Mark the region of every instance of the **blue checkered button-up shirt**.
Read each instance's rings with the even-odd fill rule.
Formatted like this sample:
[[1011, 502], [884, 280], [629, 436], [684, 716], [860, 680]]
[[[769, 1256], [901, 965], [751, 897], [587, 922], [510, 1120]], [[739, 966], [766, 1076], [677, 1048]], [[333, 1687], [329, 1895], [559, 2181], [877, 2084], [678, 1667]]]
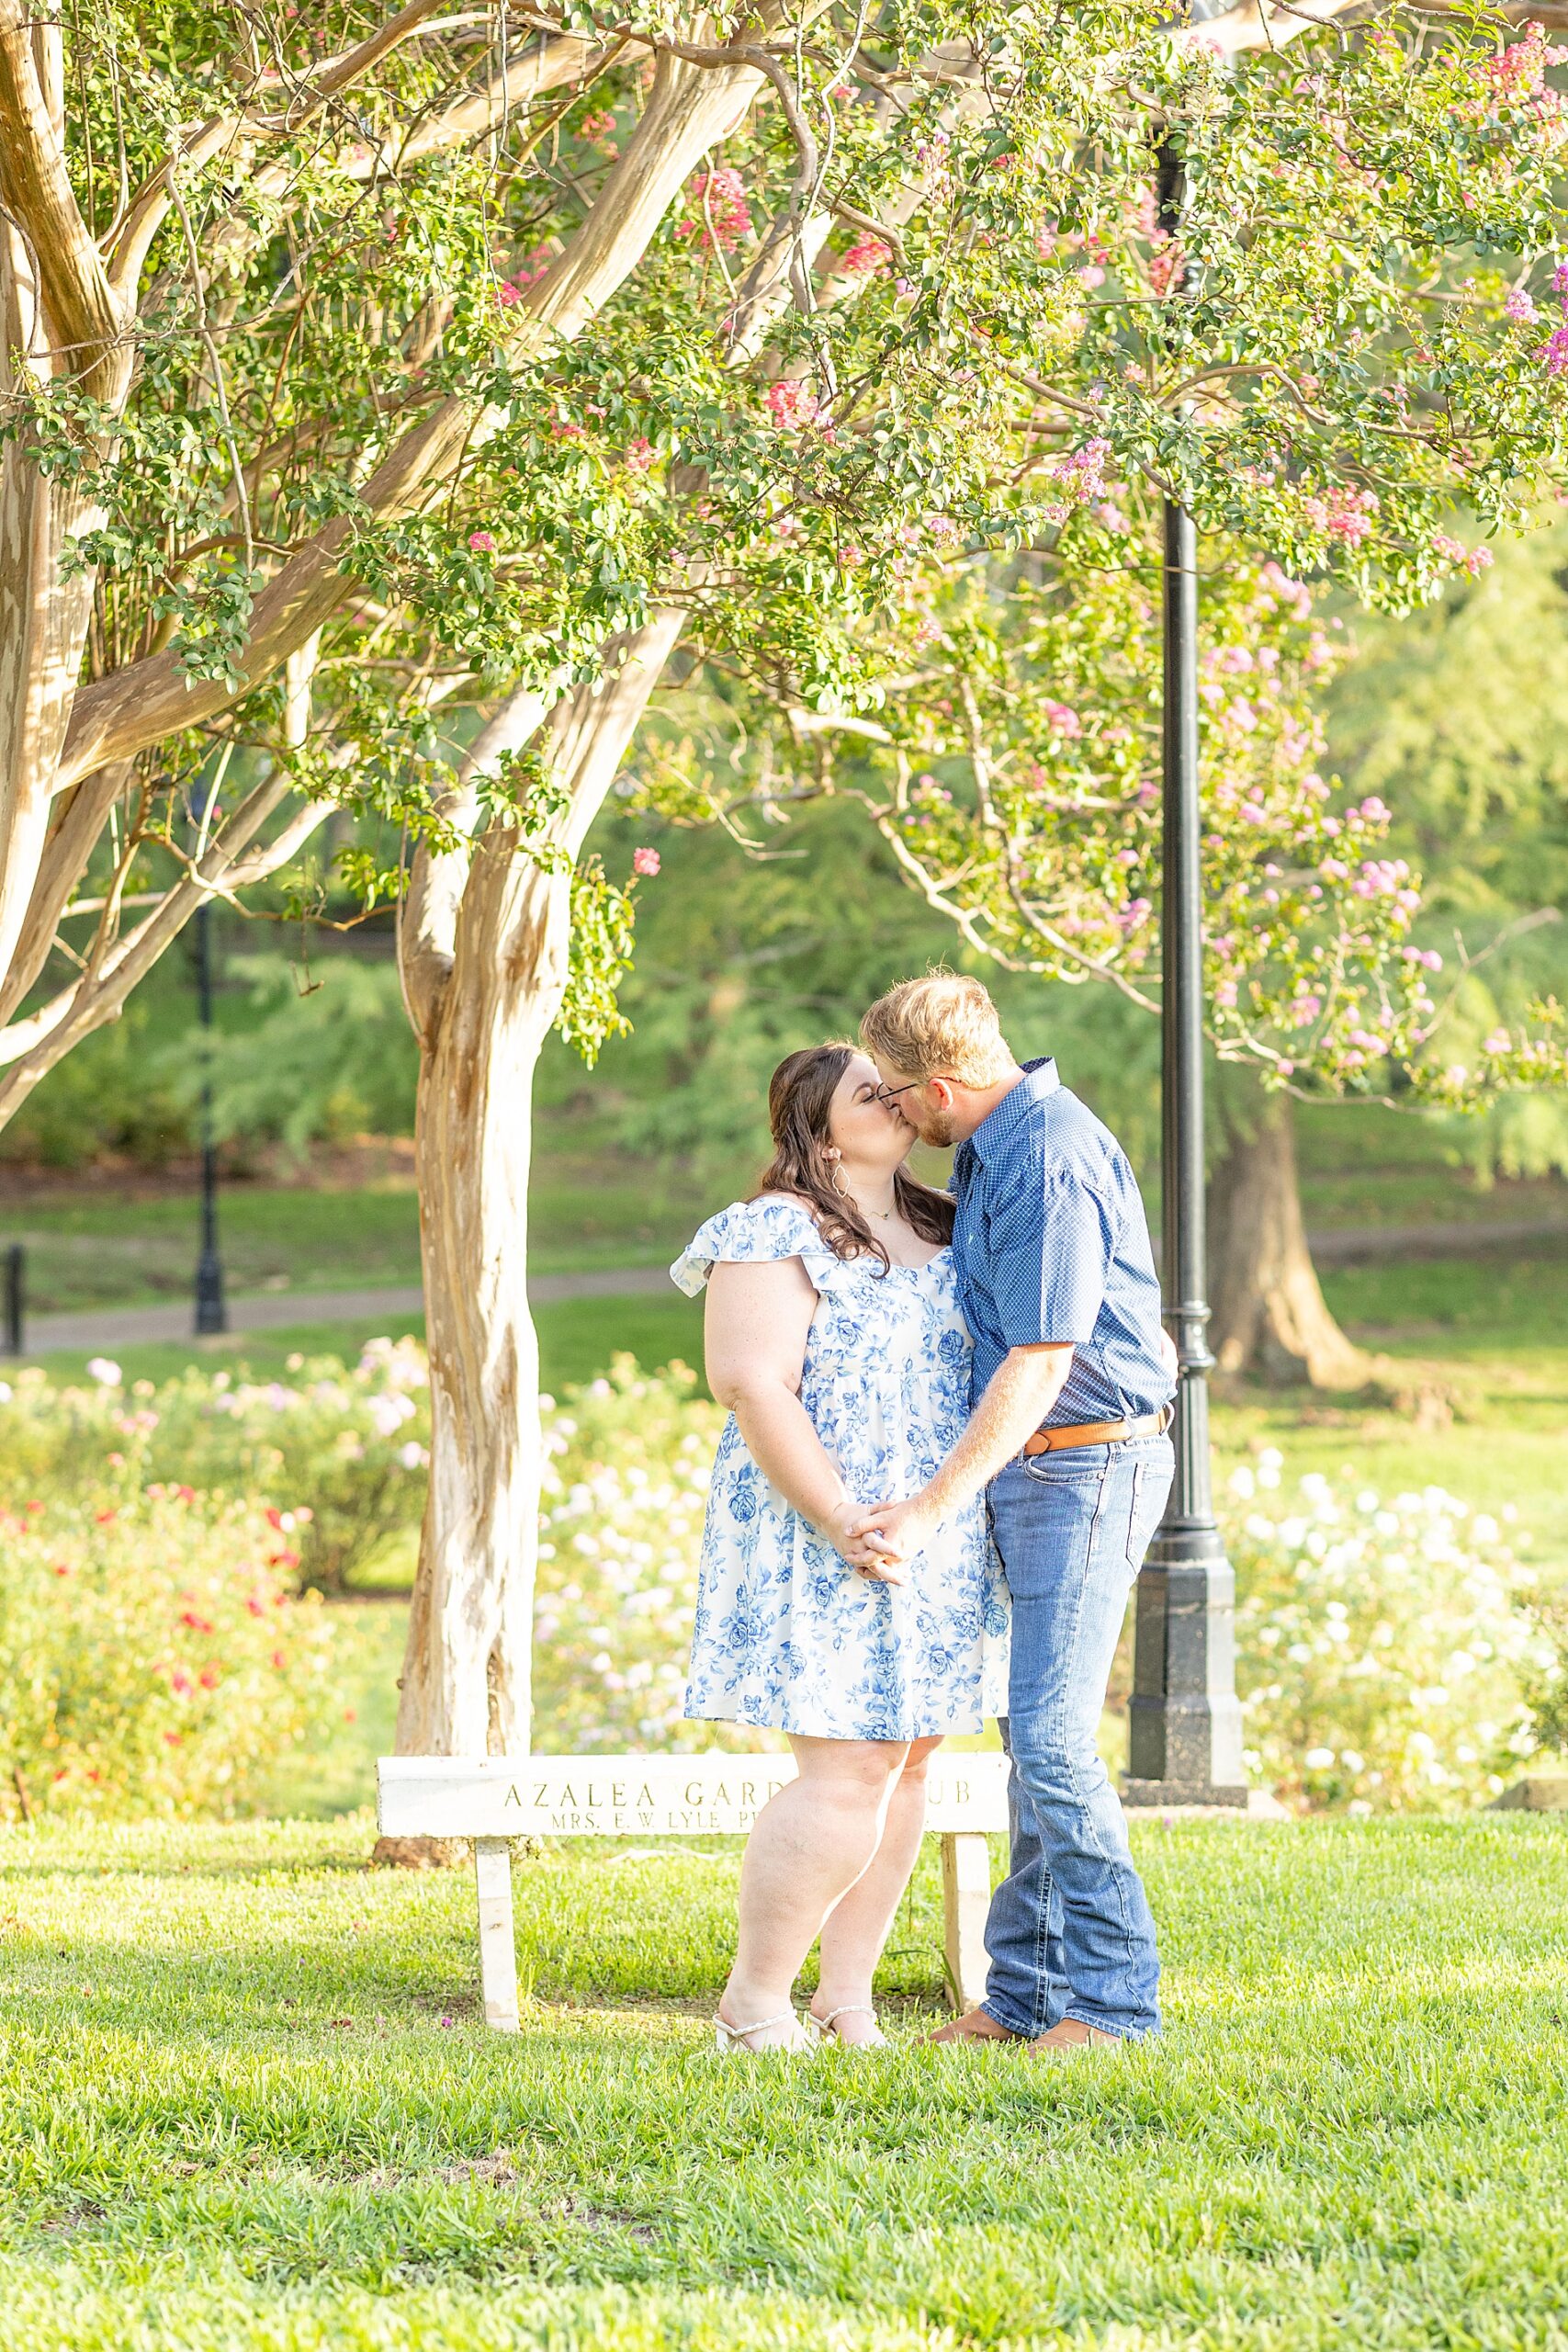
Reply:
[[1043, 1343], [1073, 1344], [1072, 1369], [1046, 1423], [1060, 1426], [1144, 1415], [1164, 1407], [1175, 1391], [1160, 1351], [1160, 1299], [1145, 1210], [1129, 1162], [1107, 1127], [1059, 1080], [1054, 1059], [1027, 1064], [1026, 1074], [956, 1152], [953, 1173], [956, 1216], [953, 1246], [963, 1309], [974, 1339], [973, 1398], [976, 1402], [1010, 1349]]

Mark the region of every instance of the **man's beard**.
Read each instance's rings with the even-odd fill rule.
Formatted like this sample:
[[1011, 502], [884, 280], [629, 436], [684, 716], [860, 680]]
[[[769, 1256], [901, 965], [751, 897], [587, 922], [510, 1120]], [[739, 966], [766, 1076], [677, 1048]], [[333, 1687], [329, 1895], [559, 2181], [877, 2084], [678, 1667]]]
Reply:
[[949, 1148], [958, 1140], [952, 1113], [922, 1112], [918, 1130], [921, 1142], [933, 1148]]

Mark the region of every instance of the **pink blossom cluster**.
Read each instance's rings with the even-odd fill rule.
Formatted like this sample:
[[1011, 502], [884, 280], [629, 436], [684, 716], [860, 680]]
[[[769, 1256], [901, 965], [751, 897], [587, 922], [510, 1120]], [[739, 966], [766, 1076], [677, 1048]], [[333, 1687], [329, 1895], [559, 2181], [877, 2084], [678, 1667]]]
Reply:
[[868, 233], [862, 236], [843, 254], [840, 265], [840, 273], [852, 278], [886, 275], [891, 264], [891, 249], [882, 238]]
[[1408, 886], [1410, 870], [1406, 860], [1364, 860], [1351, 885], [1354, 895], [1364, 899], [1389, 898], [1406, 914], [1414, 914], [1420, 903], [1419, 893]]
[[796, 379], [781, 379], [768, 387], [764, 394], [764, 402], [779, 427], [785, 430], [801, 430], [816, 422], [818, 416], [820, 405], [818, 394], [811, 387]]
[[1374, 492], [1348, 485], [1336, 485], [1325, 492], [1304, 500], [1303, 512], [1308, 522], [1332, 543], [1338, 543], [1355, 551], [1371, 534], [1380, 503]]
[[1261, 587], [1267, 598], [1278, 606], [1289, 607], [1296, 620], [1306, 621], [1312, 613], [1312, 593], [1305, 585], [1286, 574], [1278, 562], [1271, 559], [1262, 566], [1259, 577]]
[[1547, 94], [1546, 74], [1549, 67], [1568, 62], [1568, 49], [1548, 46], [1543, 25], [1533, 21], [1524, 26], [1524, 38], [1503, 50], [1487, 63], [1487, 77], [1495, 99], [1501, 103], [1536, 98]]
[[1102, 499], [1105, 493], [1104, 469], [1112, 450], [1109, 439], [1096, 435], [1077, 448], [1055, 460], [1047, 470], [1049, 479], [1064, 489], [1074, 505], [1088, 505]]
[[1148, 275], [1153, 292], [1162, 300], [1179, 284], [1186, 268], [1187, 255], [1179, 242], [1172, 238], [1162, 238], [1151, 256], [1148, 265]]
[[[1555, 267], [1551, 282], [1552, 292], [1560, 298], [1562, 319], [1539, 351], [1548, 375], [1554, 378], [1568, 374], [1568, 260], [1562, 260]], [[1534, 316], [1533, 305], [1529, 315]]]
[[731, 251], [752, 232], [752, 224], [741, 175], [730, 166], [720, 166], [711, 173], [695, 175], [690, 184], [689, 192], [696, 218], [678, 223], [674, 234], [681, 239], [695, 238], [699, 250]]
[[632, 860], [633, 870], [639, 876], [654, 877], [660, 873], [661, 865], [660, 853], [649, 845], [639, 845], [634, 849]]
[[645, 475], [650, 470], [656, 459], [657, 452], [651, 441], [645, 436], [637, 436], [629, 443], [625, 452], [625, 461], [628, 470], [634, 473]]
[[547, 275], [552, 258], [548, 246], [541, 244], [535, 247], [514, 269], [510, 278], [497, 288], [497, 300], [502, 307], [512, 307], [523, 300], [526, 289]]
[[1078, 740], [1083, 734], [1083, 722], [1078, 713], [1069, 707], [1048, 697], [1043, 700], [1042, 708], [1046, 720], [1055, 733], [1067, 740]]
[[1461, 567], [1473, 579], [1493, 567], [1495, 560], [1492, 550], [1484, 546], [1467, 550], [1461, 542], [1449, 534], [1440, 531], [1433, 535], [1432, 551], [1447, 563]]

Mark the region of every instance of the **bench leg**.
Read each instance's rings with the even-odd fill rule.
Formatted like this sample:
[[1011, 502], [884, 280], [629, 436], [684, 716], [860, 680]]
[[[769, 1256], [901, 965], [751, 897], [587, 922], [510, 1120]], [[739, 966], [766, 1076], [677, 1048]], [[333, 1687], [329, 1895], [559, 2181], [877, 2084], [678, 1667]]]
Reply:
[[520, 2030], [511, 1876], [511, 1849], [509, 1840], [480, 1838], [474, 1845], [482, 1988], [486, 2025], [511, 2033]]
[[987, 1838], [981, 1832], [943, 1833], [941, 1838], [945, 1948], [949, 1996], [961, 2011], [977, 2006], [984, 1995], [987, 1969], [984, 1933], [991, 1895], [990, 1868]]

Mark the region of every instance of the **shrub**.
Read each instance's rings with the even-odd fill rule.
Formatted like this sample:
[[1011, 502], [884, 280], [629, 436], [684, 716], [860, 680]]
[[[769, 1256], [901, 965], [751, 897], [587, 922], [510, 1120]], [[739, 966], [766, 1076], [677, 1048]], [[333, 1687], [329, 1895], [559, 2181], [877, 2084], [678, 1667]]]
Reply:
[[[351, 1369], [331, 1357], [294, 1364], [288, 1382], [252, 1385], [202, 1371], [127, 1391], [107, 1363], [88, 1385], [55, 1387], [35, 1372], [0, 1387], [0, 1488], [23, 1531], [0, 1573], [0, 1735], [62, 1794], [116, 1804], [135, 1764], [150, 1805], [231, 1807], [268, 1747], [296, 1736], [312, 1684], [305, 1670], [225, 1679], [222, 1704], [199, 1676], [215, 1660], [182, 1611], [220, 1622], [205, 1602], [168, 1600], [214, 1577], [256, 1624], [244, 1584], [269, 1505], [271, 1534], [261, 1558], [284, 1596], [296, 1577], [331, 1585], [421, 1515], [425, 1484], [428, 1397], [423, 1352], [412, 1341], [378, 1340]], [[1237, 1577], [1238, 1669], [1252, 1773], [1296, 1804], [1370, 1810], [1483, 1804], [1540, 1745], [1568, 1744], [1568, 1618], [1540, 1599], [1503, 1524], [1434, 1487], [1393, 1498], [1309, 1475], [1295, 1510], [1262, 1506], [1280, 1487], [1280, 1456], [1271, 1452], [1232, 1477], [1224, 1532]], [[682, 1719], [706, 1490], [722, 1416], [682, 1364], [649, 1375], [622, 1356], [608, 1377], [542, 1404], [546, 1451], [535, 1653], [535, 1741], [557, 1751], [756, 1744], [750, 1733]], [[120, 1721], [107, 1697], [116, 1615], [141, 1608], [150, 1631], [125, 1647], [124, 1671], [141, 1696]], [[107, 1486], [112, 1520], [65, 1500]], [[67, 1573], [51, 1584], [36, 1568], [39, 1544]], [[86, 1594], [79, 1624], [65, 1600]]]
[[335, 1357], [292, 1360], [289, 1380], [253, 1384], [196, 1366], [158, 1385], [142, 1380], [125, 1389], [117, 1364], [95, 1359], [88, 1385], [55, 1386], [38, 1370], [20, 1373], [12, 1389], [0, 1383], [0, 1499], [53, 1489], [68, 1492], [99, 1477], [107, 1464], [140, 1483], [165, 1481], [310, 1509], [298, 1534], [302, 1582], [328, 1589], [338, 1588], [393, 1534], [417, 1523], [423, 1509], [428, 1457], [428, 1395], [424, 1352], [414, 1340], [372, 1340], [352, 1370]]
[[[1535, 1581], [1496, 1521], [1434, 1487], [1385, 1502], [1368, 1489], [1311, 1475], [1301, 1480], [1299, 1508], [1273, 1515], [1257, 1506], [1280, 1481], [1280, 1458], [1272, 1451], [1232, 1479], [1225, 1533], [1238, 1580], [1238, 1668], [1252, 1774], [1295, 1804], [1370, 1811], [1483, 1804], [1538, 1747], [1549, 1722], [1531, 1712], [1537, 1682], [1559, 1670], [1534, 1605]], [[695, 1594], [704, 1500], [722, 1413], [695, 1398], [695, 1376], [680, 1365], [651, 1378], [622, 1358], [610, 1377], [570, 1396], [564, 1411], [545, 1399], [548, 1469], [536, 1626], [536, 1736], [541, 1747], [586, 1750], [621, 1745], [690, 1747], [749, 1736], [682, 1721], [680, 1712]]]
[[[1282, 1517], [1238, 1509], [1227, 1535], [1237, 1580], [1238, 1671], [1252, 1770], [1288, 1800], [1317, 1806], [1346, 1803], [1352, 1812], [1485, 1804], [1540, 1742], [1526, 1687], [1556, 1663], [1532, 1608], [1537, 1578], [1518, 1559], [1498, 1521], [1434, 1487], [1385, 1502], [1374, 1492], [1313, 1474], [1300, 1480], [1301, 1508]], [[1232, 1502], [1240, 1507], [1280, 1478], [1280, 1455], [1271, 1452], [1231, 1478]]]
[[1532, 1713], [1532, 1727], [1542, 1747], [1568, 1758], [1568, 1596], [1560, 1595], [1545, 1600], [1532, 1611], [1540, 1640], [1525, 1683], [1525, 1694]]
[[124, 1474], [84, 1502], [31, 1499], [0, 1524], [0, 1803], [9, 1810], [71, 1808], [109, 1815], [229, 1814], [241, 1808], [251, 1779], [286, 1746], [311, 1736], [333, 1704], [332, 1634], [317, 1596], [294, 1592], [296, 1566], [288, 1513], [158, 1484], [143, 1488]]
[[682, 1720], [681, 1711], [694, 1607], [704, 1508], [723, 1411], [696, 1396], [696, 1374], [680, 1363], [649, 1376], [626, 1355], [615, 1359], [610, 1376], [570, 1393], [565, 1408], [542, 1398], [547, 1450], [535, 1644], [535, 1739], [540, 1747], [566, 1752], [625, 1746], [683, 1749], [728, 1743], [755, 1746], [755, 1736]]

